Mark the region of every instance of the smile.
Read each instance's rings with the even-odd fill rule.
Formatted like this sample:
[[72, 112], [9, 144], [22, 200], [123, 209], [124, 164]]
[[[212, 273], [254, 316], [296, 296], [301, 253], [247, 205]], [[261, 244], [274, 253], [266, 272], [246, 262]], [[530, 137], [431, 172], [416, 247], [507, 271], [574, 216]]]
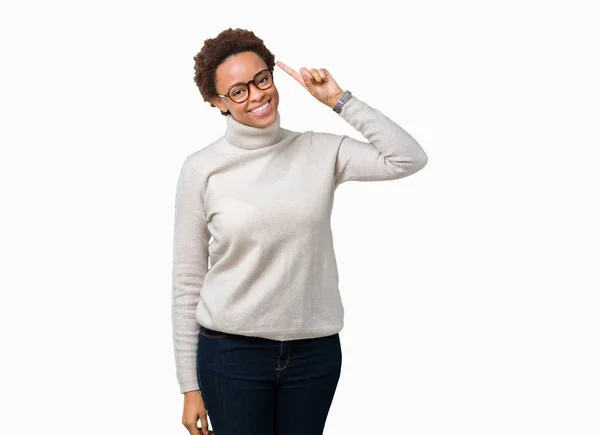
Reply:
[[269, 109], [271, 105], [271, 101], [273, 100], [270, 100], [263, 105], [257, 108], [250, 111], [249, 112], [249, 113], [258, 114], [262, 113]]

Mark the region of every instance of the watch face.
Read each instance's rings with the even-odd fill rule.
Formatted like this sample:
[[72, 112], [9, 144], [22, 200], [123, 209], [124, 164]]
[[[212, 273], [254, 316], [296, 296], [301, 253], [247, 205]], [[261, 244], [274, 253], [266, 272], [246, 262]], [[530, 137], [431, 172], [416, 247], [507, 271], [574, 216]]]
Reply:
[[340, 113], [343, 106], [350, 98], [352, 95], [350, 91], [344, 91], [344, 92], [334, 107], [333, 110], [337, 112], [338, 113]]

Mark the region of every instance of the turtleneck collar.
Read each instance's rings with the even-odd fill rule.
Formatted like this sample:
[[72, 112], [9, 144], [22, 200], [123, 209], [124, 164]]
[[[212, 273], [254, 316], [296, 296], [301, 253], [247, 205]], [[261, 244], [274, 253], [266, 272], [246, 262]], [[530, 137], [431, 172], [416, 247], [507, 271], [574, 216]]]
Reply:
[[280, 126], [280, 114], [278, 109], [275, 122], [266, 127], [257, 127], [244, 124], [238, 121], [230, 114], [227, 115], [227, 129], [225, 133], [225, 139], [231, 144], [238, 147], [251, 150], [267, 147], [277, 143], [283, 138], [283, 131]]

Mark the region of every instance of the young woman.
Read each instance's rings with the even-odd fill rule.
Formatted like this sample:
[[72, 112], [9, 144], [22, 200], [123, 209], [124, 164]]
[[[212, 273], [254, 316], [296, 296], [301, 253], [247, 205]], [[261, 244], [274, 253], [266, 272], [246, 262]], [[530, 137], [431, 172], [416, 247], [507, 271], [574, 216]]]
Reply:
[[[342, 328], [344, 310], [338, 286], [338, 275], [330, 224], [335, 189], [345, 181], [396, 180], [415, 173], [425, 166], [428, 158], [419, 144], [400, 126], [340, 86], [325, 68], [294, 70], [281, 62], [275, 63], [274, 56], [253, 32], [241, 29], [229, 29], [206, 41], [195, 59], [195, 81], [203, 98], [226, 116], [227, 129], [222, 137], [185, 158], [177, 184], [174, 228], [172, 320], [177, 379], [184, 398], [183, 423], [192, 435], [200, 435], [199, 419], [203, 435], [209, 433], [207, 414], [217, 435], [321, 435], [340, 375], [342, 356], [339, 333]], [[279, 95], [274, 79], [275, 64], [305, 88], [317, 101], [330, 107], [369, 141], [365, 142], [330, 133], [291, 131], [280, 126]]]

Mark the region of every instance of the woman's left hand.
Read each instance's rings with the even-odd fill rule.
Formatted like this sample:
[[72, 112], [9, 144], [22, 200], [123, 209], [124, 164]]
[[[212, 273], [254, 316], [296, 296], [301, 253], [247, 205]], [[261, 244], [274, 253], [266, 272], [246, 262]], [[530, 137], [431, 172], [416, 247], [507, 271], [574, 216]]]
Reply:
[[326, 69], [322, 68], [318, 70], [314, 68], [309, 70], [306, 68], [301, 68], [300, 73], [291, 68], [280, 61], [276, 61], [277, 65], [290, 75], [297, 81], [312, 95], [318, 100], [329, 107], [333, 108], [343, 93], [344, 92]]

